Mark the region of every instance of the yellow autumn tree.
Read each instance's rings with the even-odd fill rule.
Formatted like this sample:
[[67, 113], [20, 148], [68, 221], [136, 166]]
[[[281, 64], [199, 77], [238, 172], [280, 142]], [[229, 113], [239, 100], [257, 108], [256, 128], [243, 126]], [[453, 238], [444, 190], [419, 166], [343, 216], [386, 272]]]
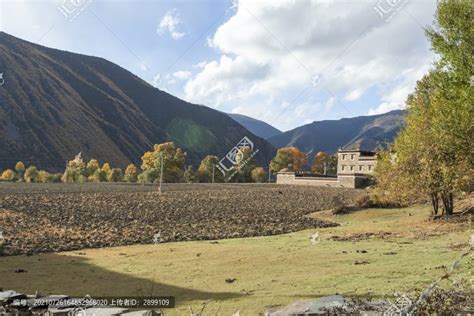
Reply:
[[251, 172], [251, 175], [253, 182], [260, 183], [266, 182], [267, 180], [267, 173], [264, 168], [260, 167], [256, 167], [258, 168], [254, 168]]
[[23, 176], [26, 168], [25, 167], [24, 163], [21, 161], [20, 161], [16, 163], [15, 168], [16, 173], [17, 171], [19, 181], [23, 181]]
[[111, 168], [109, 163], [105, 162], [102, 167], [101, 170], [102, 171], [106, 173], [107, 175], [110, 172]]
[[336, 155], [332, 156], [327, 154], [327, 153], [320, 151], [315, 155], [311, 170], [313, 173], [320, 174], [324, 174], [326, 171], [326, 175], [335, 175], [337, 172], [337, 157]]
[[141, 156], [142, 162], [141, 169], [143, 170], [147, 170], [154, 167], [154, 152], [150, 151], [147, 152], [146, 151], [142, 157]]
[[322, 174], [323, 174], [324, 170], [324, 165], [327, 159], [328, 155], [324, 152], [320, 151], [315, 156], [313, 164], [311, 170], [313, 173]]
[[92, 176], [95, 172], [96, 170], [100, 169], [100, 167], [99, 162], [95, 159], [91, 159], [87, 164], [86, 168], [87, 170], [87, 176]]
[[163, 178], [165, 182], [180, 182], [183, 178], [186, 153], [179, 148], [178, 149], [173, 141], [160, 144], [155, 144], [153, 150], [154, 151], [145, 152], [142, 158], [142, 163], [141, 167], [144, 172], [150, 175], [154, 175], [152, 181], [156, 180], [156, 175], [159, 175], [161, 168], [161, 163], [163, 160], [164, 166]]
[[279, 172], [284, 169], [286, 169], [290, 171], [299, 172], [303, 171], [303, 166], [307, 163], [308, 155], [300, 150], [296, 147], [285, 147], [287, 148], [282, 148], [277, 151], [275, 158], [271, 161], [270, 166], [271, 170], [275, 172]]
[[137, 180], [137, 169], [135, 165], [133, 164], [129, 164], [131, 165], [128, 165], [125, 171], [125, 175], [124, 180], [127, 182], [136, 182]]
[[1, 180], [6, 181], [14, 181], [16, 176], [12, 169], [7, 169], [5, 170], [4, 170], [1, 176]]

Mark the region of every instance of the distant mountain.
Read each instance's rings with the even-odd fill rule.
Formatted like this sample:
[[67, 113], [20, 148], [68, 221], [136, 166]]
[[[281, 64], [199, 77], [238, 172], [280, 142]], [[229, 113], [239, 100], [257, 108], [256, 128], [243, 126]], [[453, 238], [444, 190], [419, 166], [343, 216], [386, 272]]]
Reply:
[[314, 122], [283, 133], [268, 139], [274, 146], [278, 148], [290, 146], [295, 146], [304, 151], [309, 152], [313, 155], [319, 151], [324, 151], [330, 153], [335, 153], [340, 148], [356, 146], [363, 150], [371, 150], [375, 149], [378, 143], [392, 142], [395, 137], [403, 125], [405, 112], [402, 110], [396, 110], [384, 114], [369, 116], [363, 116], [351, 118], [346, 118], [338, 120], [330, 120]]
[[85, 158], [94, 158], [122, 167], [131, 162], [139, 164], [141, 155], [156, 143], [173, 140], [188, 153], [187, 162], [195, 165], [207, 154], [225, 155], [244, 135], [250, 137], [259, 151], [256, 159], [265, 164], [274, 156], [275, 148], [265, 140], [254, 135], [225, 114], [207, 107], [188, 103], [156, 88], [124, 69], [104, 59], [52, 49], [24, 41], [0, 31], [0, 69], [5, 81], [0, 88], [0, 168], [12, 167], [16, 161], [21, 160], [27, 163], [33, 163], [42, 168], [59, 169], [64, 167], [65, 161], [81, 151]]
[[254, 134], [262, 138], [267, 139], [282, 133], [283, 132], [263, 121], [252, 118], [244, 115], [238, 114], [229, 113], [228, 115], [233, 119], [246, 128]]

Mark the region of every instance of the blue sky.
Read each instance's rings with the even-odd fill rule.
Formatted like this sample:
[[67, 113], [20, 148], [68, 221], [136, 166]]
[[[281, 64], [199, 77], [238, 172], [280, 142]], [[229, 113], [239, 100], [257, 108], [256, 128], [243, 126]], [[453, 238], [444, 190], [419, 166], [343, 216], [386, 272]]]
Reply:
[[264, 120], [284, 131], [313, 121], [380, 113], [403, 107], [404, 101], [418, 80], [429, 68], [434, 58], [423, 32], [423, 27], [432, 24], [436, 4], [435, 0], [376, 0], [242, 0], [238, 1], [216, 0], [169, 1], [81, 0], [36, 1], [32, 0], [0, 0], [0, 28], [7, 33], [42, 45], [105, 58], [125, 68], [159, 88], [190, 102], [202, 104], [223, 111], [243, 114]]

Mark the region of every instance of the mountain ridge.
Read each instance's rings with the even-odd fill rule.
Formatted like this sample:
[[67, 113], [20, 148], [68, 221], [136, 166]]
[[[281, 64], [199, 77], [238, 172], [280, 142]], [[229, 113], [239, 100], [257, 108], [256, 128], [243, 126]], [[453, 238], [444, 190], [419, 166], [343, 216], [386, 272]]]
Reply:
[[258, 137], [224, 114], [202, 105], [191, 104], [156, 88], [127, 70], [103, 58], [74, 53], [46, 47], [19, 39], [0, 31], [0, 68], [4, 75], [5, 83], [0, 89], [0, 168], [11, 167], [16, 160], [23, 160], [45, 168], [59, 169], [63, 167], [66, 159], [70, 159], [81, 150], [86, 158], [95, 158], [122, 167], [131, 162], [139, 165], [141, 155], [152, 148], [153, 144], [173, 140], [188, 153], [188, 163], [196, 165], [207, 154], [225, 155], [243, 136], [251, 137], [259, 151], [256, 157], [261, 163], [268, 163], [276, 149], [264, 140]]
[[306, 152], [309, 152], [311, 156], [320, 151], [324, 151], [333, 154], [340, 148], [344, 148], [356, 146], [364, 150], [374, 150], [378, 144], [382, 144], [385, 141], [392, 142], [395, 137], [403, 126], [405, 112], [402, 110], [395, 110], [383, 114], [368, 116], [361, 116], [350, 118], [344, 118], [337, 120], [332, 120], [316, 121], [282, 133], [268, 139], [276, 148], [295, 146]]
[[267, 139], [282, 133], [282, 131], [269, 124], [264, 121], [253, 118], [245, 115], [233, 113], [227, 113], [230, 117], [246, 128], [254, 134], [262, 138]]

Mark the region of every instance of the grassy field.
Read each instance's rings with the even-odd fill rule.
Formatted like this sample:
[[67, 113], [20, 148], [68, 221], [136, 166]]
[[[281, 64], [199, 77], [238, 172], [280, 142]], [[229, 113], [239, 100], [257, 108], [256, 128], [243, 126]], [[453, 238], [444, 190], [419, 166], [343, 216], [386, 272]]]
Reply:
[[[240, 310], [241, 315], [257, 315], [271, 305], [284, 305], [296, 300], [314, 298], [337, 293], [347, 296], [363, 296], [369, 294], [377, 296], [391, 295], [395, 292], [412, 292], [426, 287], [448, 269], [461, 250], [468, 246], [469, 230], [467, 223], [461, 224], [426, 221], [429, 211], [425, 206], [402, 209], [370, 209], [346, 215], [335, 216], [322, 212], [312, 215], [341, 223], [339, 227], [319, 229], [321, 241], [313, 246], [308, 238], [316, 229], [276, 236], [221, 240], [217, 242], [200, 241], [119, 247], [27, 256], [0, 257], [0, 287], [32, 293], [36, 291], [52, 294], [65, 294], [82, 296], [87, 293], [93, 296], [128, 295], [167, 295], [176, 296], [177, 306], [176, 310], [167, 310], [167, 315], [189, 315], [188, 306], [192, 305], [195, 311], [207, 300], [212, 299], [207, 306], [205, 314], [214, 315], [217, 310], [224, 316]], [[469, 272], [468, 258], [464, 258], [455, 276], [467, 276]], [[15, 273], [15, 269], [25, 269], [27, 273]], [[237, 279], [229, 284], [225, 279]]]

